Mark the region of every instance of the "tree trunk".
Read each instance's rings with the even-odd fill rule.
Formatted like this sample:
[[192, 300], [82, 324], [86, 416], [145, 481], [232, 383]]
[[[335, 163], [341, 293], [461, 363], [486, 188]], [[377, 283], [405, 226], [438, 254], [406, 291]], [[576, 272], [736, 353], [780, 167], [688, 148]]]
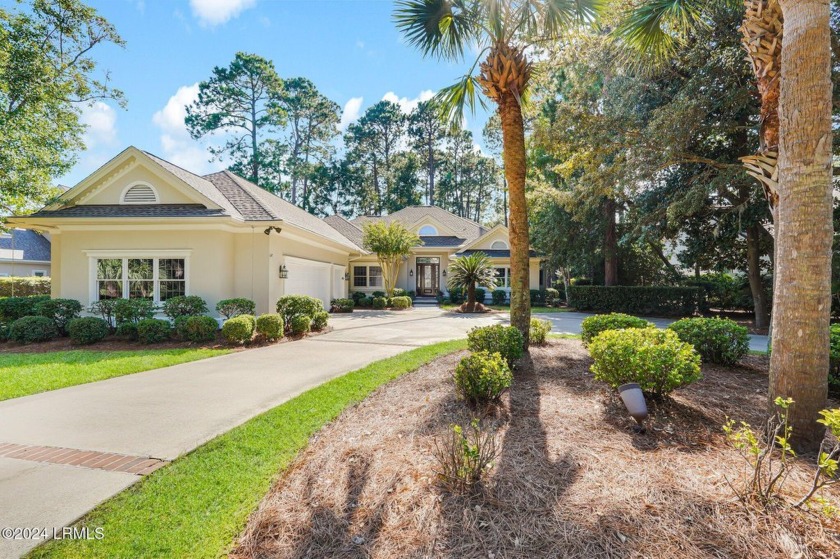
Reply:
[[428, 170], [428, 187], [427, 202], [430, 206], [434, 205], [434, 174], [435, 170], [434, 151], [433, 139], [430, 138], [428, 149], [428, 158], [427, 162]]
[[760, 224], [754, 224], [747, 228], [746, 233], [747, 255], [747, 274], [754, 305], [755, 321], [755, 327], [762, 330], [768, 328], [769, 324], [769, 308], [767, 296], [761, 277], [761, 269], [760, 262], [761, 258], [760, 243]]
[[606, 229], [604, 241], [604, 260], [605, 286], [614, 286], [618, 284], [618, 265], [617, 242], [616, 219], [616, 205], [615, 200], [611, 198], [607, 198], [604, 208], [606, 220]]
[[511, 269], [511, 301], [510, 305], [511, 323], [522, 333], [526, 350], [529, 343], [530, 317], [529, 266], [529, 243], [528, 220], [525, 190], [526, 168], [526, 152], [524, 136], [524, 124], [520, 104], [514, 95], [506, 94], [499, 101], [499, 112], [503, 133], [505, 173], [508, 185], [510, 209], [509, 228], [510, 259]]
[[782, 60], [780, 105], [779, 200], [777, 252], [777, 279], [774, 306], [769, 398], [771, 410], [776, 397], [791, 397], [795, 402], [790, 414], [793, 446], [801, 451], [817, 449], [824, 434], [824, 428], [815, 421], [826, 402], [829, 361], [829, 337], [832, 225], [831, 130], [832, 99], [829, 4], [827, 0], [781, 0], [785, 26]]

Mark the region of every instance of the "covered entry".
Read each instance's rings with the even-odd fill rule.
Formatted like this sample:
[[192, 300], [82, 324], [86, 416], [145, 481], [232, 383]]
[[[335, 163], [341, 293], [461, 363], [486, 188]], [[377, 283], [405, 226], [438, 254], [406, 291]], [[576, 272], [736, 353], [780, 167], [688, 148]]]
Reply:
[[439, 289], [439, 273], [440, 259], [436, 257], [417, 257], [416, 261], [417, 275], [416, 292], [418, 296], [437, 296]]

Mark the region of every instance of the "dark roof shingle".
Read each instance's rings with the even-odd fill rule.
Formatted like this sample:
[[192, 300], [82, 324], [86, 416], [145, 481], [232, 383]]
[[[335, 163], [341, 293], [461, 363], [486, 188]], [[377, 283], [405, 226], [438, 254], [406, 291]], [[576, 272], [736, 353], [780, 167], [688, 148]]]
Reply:
[[40, 210], [29, 217], [95, 218], [134, 217], [142, 218], [147, 217], [210, 217], [227, 215], [222, 209], [210, 209], [200, 204], [141, 204], [133, 205], [111, 204], [90, 204], [65, 207], [57, 210]]
[[466, 241], [465, 239], [453, 236], [419, 236], [422, 242], [424, 247], [457, 247], [462, 245]]
[[34, 231], [21, 229], [14, 229], [6, 233], [0, 234], [0, 261], [11, 260], [19, 260], [49, 262], [51, 259], [51, 245], [50, 241], [40, 234]]
[[[456, 253], [456, 256], [462, 256], [469, 255], [480, 252], [491, 258], [510, 258], [510, 250], [481, 249], [469, 249]], [[536, 257], [537, 255], [534, 250], [529, 250], [529, 257]]]

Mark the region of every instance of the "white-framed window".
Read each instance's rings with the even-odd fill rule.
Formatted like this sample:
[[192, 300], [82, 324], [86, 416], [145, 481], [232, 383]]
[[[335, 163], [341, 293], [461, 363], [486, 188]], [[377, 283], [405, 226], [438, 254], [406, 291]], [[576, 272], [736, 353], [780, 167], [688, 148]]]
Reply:
[[376, 265], [372, 265], [368, 266], [364, 265], [358, 265], [353, 267], [353, 287], [382, 287], [383, 283], [382, 270], [380, 266]]
[[495, 282], [497, 288], [510, 288], [510, 267], [495, 267]]
[[47, 273], [46, 274], [46, 270], [38, 269], [37, 270], [33, 270], [32, 275], [35, 277], [46, 277]]
[[492, 249], [490, 250], [506, 250], [509, 248], [507, 243], [505, 241], [501, 240], [497, 240], [492, 243], [490, 248]]
[[133, 299], [148, 299], [159, 303], [176, 296], [188, 295], [188, 259], [184, 257], [153, 257], [149, 256], [115, 257], [92, 258], [93, 275], [92, 301], [106, 299], [122, 298]]
[[121, 201], [122, 204], [154, 204], [158, 203], [159, 199], [157, 191], [149, 184], [142, 182], [129, 184], [122, 192]]
[[434, 226], [430, 225], [423, 225], [419, 230], [419, 236], [438, 236], [438, 231]]

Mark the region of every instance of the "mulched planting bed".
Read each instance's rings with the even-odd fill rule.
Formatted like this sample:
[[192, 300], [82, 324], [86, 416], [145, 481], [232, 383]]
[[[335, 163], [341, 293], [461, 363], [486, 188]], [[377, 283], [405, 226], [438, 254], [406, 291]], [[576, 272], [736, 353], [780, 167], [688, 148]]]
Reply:
[[[233, 558], [340, 557], [372, 557], [535, 558], [539, 557], [622, 558], [791, 558], [840, 557], [840, 522], [815, 513], [778, 508], [768, 511], [744, 508], [734, 496], [723, 476], [735, 480], [743, 471], [740, 456], [726, 445], [720, 426], [729, 417], [758, 425], [763, 421], [766, 398], [768, 358], [750, 355], [737, 367], [704, 366], [704, 379], [673, 394], [672, 400], [653, 404], [646, 435], [633, 432], [633, 423], [612, 391], [592, 378], [588, 353], [577, 340], [553, 339], [546, 347], [534, 348], [515, 372], [514, 385], [499, 408], [485, 411], [485, 424], [495, 426], [499, 455], [486, 483], [469, 495], [449, 494], [436, 479], [435, 440], [447, 434], [452, 423], [467, 424], [474, 413], [456, 399], [450, 377], [462, 353], [444, 357], [387, 385], [322, 430], [275, 485], [251, 517], [232, 554]], [[785, 490], [801, 496], [814, 467], [806, 458], [793, 471]], [[840, 499], [836, 486], [823, 494], [836, 504]]]

